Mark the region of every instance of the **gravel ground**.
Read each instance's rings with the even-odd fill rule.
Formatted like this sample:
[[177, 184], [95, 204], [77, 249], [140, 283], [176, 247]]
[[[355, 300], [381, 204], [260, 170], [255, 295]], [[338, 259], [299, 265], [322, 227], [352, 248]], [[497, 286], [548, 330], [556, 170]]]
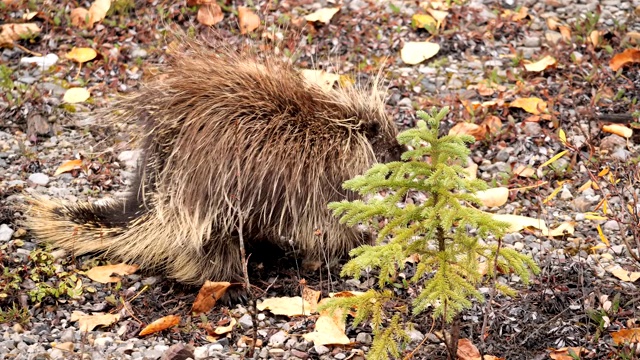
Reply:
[[[505, 107], [494, 112], [503, 120], [503, 130], [489, 141], [480, 141], [472, 146], [472, 158], [479, 167], [478, 176], [492, 183], [521, 189], [497, 212], [540, 217], [553, 227], [569, 220], [576, 223], [575, 233], [561, 238], [547, 238], [532, 230], [506, 236], [505, 243], [533, 256], [543, 270], [530, 287], [523, 287], [515, 276], [502, 276], [499, 280], [522, 290], [519, 298], [496, 298], [490, 305], [476, 304], [462, 315], [459, 334], [481, 345], [486, 353], [510, 359], [546, 358], [550, 347], [585, 346], [588, 358], [616, 358], [618, 353], [606, 332], [633, 326], [637, 288], [633, 281], [621, 281], [606, 270], [611, 264], [637, 270], [622, 241], [631, 234], [619, 216], [633, 197], [613, 186], [579, 191], [579, 187], [607, 165], [632, 189], [636, 184], [637, 138], [626, 139], [601, 132], [596, 114], [627, 114], [640, 110], [633, 100], [640, 96], [640, 68], [636, 63], [617, 78], [607, 65], [613, 53], [621, 52], [626, 34], [640, 31], [640, 0], [470, 1], [449, 11], [447, 30], [431, 39], [442, 46], [434, 61], [412, 66], [401, 63], [398, 53], [404, 41], [427, 40], [430, 34], [411, 28], [411, 16], [420, 10], [416, 2], [343, 1], [341, 12], [327, 25], [298, 27], [293, 25], [277, 27], [284, 48], [299, 52], [296, 64], [305, 69], [313, 65], [335, 73], [360, 73], [365, 79], [375, 73], [383, 58], [389, 89], [388, 110], [401, 128], [414, 125], [416, 109], [447, 105], [453, 109], [444, 127], [470, 120], [468, 101], [512, 100], [517, 96], [540, 96], [549, 102], [553, 120], [525, 121], [529, 115]], [[237, 32], [236, 19], [229, 15], [212, 30], [196, 24], [194, 11], [181, 12], [182, 4], [136, 2], [135, 14], [115, 14], [112, 18], [118, 25], [103, 23], [90, 32], [75, 31], [50, 19], [73, 6], [62, 0], [41, 8], [43, 33], [35, 42], [22, 44], [31, 51], [50, 55], [51, 67], [47, 71], [25, 63], [29, 55], [21, 48], [1, 49], [2, 79], [14, 82], [13, 99], [0, 96], [0, 265], [4, 270], [0, 283], [2, 315], [0, 327], [0, 359], [167, 359], [244, 358], [252, 324], [249, 306], [217, 307], [207, 316], [211, 323], [234, 317], [239, 325], [229, 336], [212, 341], [198, 325], [201, 319], [186, 317], [198, 289], [184, 288], [153, 274], [143, 273], [125, 277], [120, 285], [96, 283], [78, 273], [98, 264], [89, 258], [74, 259], [59, 251], [46, 252], [20, 224], [25, 199], [37, 193], [73, 201], [115, 196], [125, 191], [139, 153], [128, 145], [128, 129], [109, 129], [98, 126], [85, 115], [96, 107], [104, 106], [115, 93], [134, 91], [164, 57], [163, 20], [175, 22], [206, 37], [219, 37], [232, 44], [246, 41]], [[366, 325], [346, 329], [353, 346], [317, 346], [301, 337], [313, 327], [314, 318], [288, 318], [261, 311], [258, 315], [258, 359], [362, 359], [372, 341], [371, 329]], [[445, 349], [434, 333], [429, 314], [405, 317], [413, 326], [409, 348], [419, 360], [446, 358]], [[571, 26], [575, 37], [594, 12], [601, 14], [596, 26], [613, 50], [563, 43], [560, 31], [549, 29], [549, 18]], [[265, 274], [252, 282], [266, 296], [297, 296], [300, 275], [294, 268]], [[295, 19], [334, 2], [300, 0], [278, 2], [260, 15], [266, 25], [281, 24], [284, 15]], [[539, 180], [510, 175], [517, 164], [537, 167], [565, 148], [556, 135], [559, 126], [577, 151], [554, 162], [555, 170]], [[71, 317], [72, 311], [120, 313], [122, 319], [115, 325], [83, 334]], [[328, 281], [313, 274], [305, 277], [308, 285], [322, 290], [335, 289], [367, 290], [375, 280], [359, 281], [333, 278]], [[538, 59], [549, 53], [558, 59], [558, 68], [536, 75], [526, 74], [512, 60], [517, 52], [525, 59]], [[178, 329], [141, 338], [137, 335], [143, 325], [169, 313], [186, 316]], [[79, 69], [62, 55], [75, 46], [85, 46], [99, 43], [102, 59]], [[61, 104], [66, 87], [82, 85], [92, 89], [92, 102], [73, 106]], [[508, 91], [483, 96], [468, 86], [496, 78]], [[606, 301], [618, 296], [621, 307], [617, 313], [607, 313], [609, 322], [603, 325], [593, 320], [593, 312], [602, 314]], [[520, 21], [503, 21], [495, 14], [528, 5], [529, 17]], [[61, 163], [82, 156], [85, 170], [52, 175]], [[608, 220], [588, 221], [590, 214], [606, 196], [612, 216]], [[26, 9], [18, 5], [2, 16], [0, 23], [21, 18]], [[595, 224], [599, 225], [611, 246], [593, 248], [602, 242]], [[558, 187], [557, 181], [566, 181], [553, 201], [542, 202]], [[488, 321], [487, 337], [482, 341], [481, 327], [486, 313]], [[78, 297], [69, 296], [80, 280], [83, 291]], [[267, 40], [254, 39], [252, 43], [272, 49]], [[63, 293], [46, 292], [44, 284]], [[627, 90], [624, 96], [613, 98], [620, 89]], [[267, 8], [262, 0], [255, 7]], [[156, 10], [163, 7], [165, 19]], [[408, 290], [397, 290], [405, 298]]]

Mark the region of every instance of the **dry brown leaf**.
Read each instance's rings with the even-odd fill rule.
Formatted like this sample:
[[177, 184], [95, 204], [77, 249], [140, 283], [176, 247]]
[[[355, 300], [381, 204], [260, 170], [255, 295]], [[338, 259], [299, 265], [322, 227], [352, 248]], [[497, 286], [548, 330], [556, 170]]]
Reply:
[[82, 7], [79, 7], [72, 10], [70, 14], [70, 19], [73, 26], [84, 27], [88, 26], [91, 22], [91, 16], [88, 10]]
[[401, 59], [408, 64], [414, 65], [431, 58], [439, 52], [440, 48], [439, 44], [426, 41], [422, 41], [418, 42], [405, 42], [403, 47], [400, 52]]
[[640, 32], [633, 31], [629, 31], [624, 37], [623, 41], [627, 41], [635, 45], [640, 45]]
[[332, 297], [338, 298], [343, 297], [349, 297], [360, 296], [364, 294], [364, 292], [354, 291], [340, 291], [342, 292], [334, 293], [329, 293], [329, 296]]
[[554, 31], [557, 30], [557, 29], [560, 24], [560, 23], [557, 18], [552, 17], [548, 17], [550, 18], [547, 18], [547, 25], [549, 29]]
[[[313, 332], [307, 334], [303, 334], [303, 338], [308, 341], [312, 341], [316, 345], [328, 345], [332, 344], [341, 345], [345, 345], [351, 343], [345, 332], [346, 325], [343, 319], [343, 309], [336, 309], [331, 313], [328, 311], [323, 311], [316, 321], [315, 328]], [[323, 299], [322, 303], [328, 299]]]
[[505, 214], [491, 214], [495, 220], [503, 221], [508, 223], [512, 226], [506, 232], [518, 232], [524, 229], [529, 227], [539, 229], [545, 236], [549, 231], [544, 221], [540, 219], [517, 215]]
[[108, 326], [115, 323], [119, 320], [120, 316], [119, 314], [111, 314], [95, 313], [91, 315], [88, 315], [78, 311], [73, 311], [71, 317], [70, 321], [78, 321], [79, 329], [82, 332], [86, 332], [91, 331], [97, 326]]
[[191, 6], [207, 4], [213, 3], [216, 0], [187, 0], [187, 6]]
[[329, 73], [321, 70], [302, 69], [301, 73], [307, 82], [320, 86], [324, 91], [330, 91], [333, 87], [336, 81], [340, 81], [340, 76], [335, 74]]
[[111, 0], [95, 0], [90, 7], [88, 11], [90, 16], [90, 20], [88, 26], [92, 28], [95, 23], [102, 21], [105, 17], [110, 8], [111, 4]]
[[508, 106], [513, 107], [521, 108], [527, 112], [533, 114], [538, 115], [546, 109], [547, 103], [541, 99], [536, 97], [530, 97], [526, 98], [519, 98], [513, 101]]
[[307, 316], [311, 314], [311, 305], [301, 297], [282, 297], [268, 298], [257, 305], [258, 310], [263, 311], [268, 310], [275, 315], [283, 315], [291, 317], [294, 316], [303, 315]]
[[241, 34], [246, 34], [251, 32], [257, 29], [260, 25], [260, 17], [248, 8], [242, 6], [238, 8], [238, 20]]
[[422, 28], [427, 29], [430, 27], [436, 27], [437, 23], [435, 19], [430, 15], [424, 14], [414, 14], [412, 17], [412, 22], [416, 28]]
[[489, 207], [495, 207], [504, 205], [507, 201], [509, 197], [509, 189], [505, 187], [498, 187], [476, 192], [476, 197], [481, 201], [484, 206]]
[[85, 47], [75, 47], [65, 55], [66, 58], [75, 61], [79, 63], [84, 63], [92, 60], [96, 58], [97, 53], [94, 49]]
[[450, 130], [448, 134], [451, 135], [469, 135], [473, 136], [477, 140], [483, 140], [486, 136], [486, 128], [482, 126], [476, 124], [465, 122], [460, 122], [453, 126]]
[[323, 8], [305, 16], [304, 19], [309, 22], [320, 22], [328, 24], [332, 18], [340, 9], [339, 7], [332, 7], [328, 8]]
[[169, 315], [158, 319], [154, 321], [141, 330], [138, 336], [144, 336], [162, 331], [171, 327], [178, 325], [180, 321], [180, 316], [174, 315]]
[[231, 284], [228, 282], [218, 282], [206, 281], [202, 286], [192, 306], [191, 312], [195, 315], [199, 315], [210, 311], [218, 300], [224, 295]]
[[602, 129], [603, 129], [604, 132], [612, 133], [625, 138], [630, 138], [633, 134], [633, 130], [623, 125], [617, 124], [607, 124], [609, 125], [604, 125]]
[[549, 231], [549, 236], [554, 237], [567, 235], [572, 235], [574, 234], [576, 222], [574, 221], [566, 221], [568, 222], [564, 222], [557, 227]]
[[139, 267], [136, 265], [131, 265], [120, 263], [120, 264], [100, 266], [97, 266], [89, 270], [85, 274], [86, 276], [95, 281], [102, 283], [107, 283], [116, 282], [120, 281], [120, 278], [112, 275], [129, 275], [135, 273]]
[[640, 342], [640, 328], [631, 328], [629, 329], [622, 329], [618, 331], [612, 332], [611, 335], [615, 345], [620, 345], [627, 344], [636, 343]]
[[69, 88], [65, 93], [63, 97], [63, 101], [67, 103], [73, 104], [74, 103], [80, 103], [86, 101], [90, 96], [90, 95], [89, 91], [84, 88]]
[[628, 49], [621, 53], [617, 54], [610, 60], [609, 64], [610, 68], [614, 71], [618, 71], [621, 67], [629, 63], [636, 63], [640, 62], [640, 49], [635, 48], [631, 49]]
[[500, 118], [496, 116], [492, 115], [486, 117], [484, 121], [482, 122], [481, 126], [485, 127], [486, 132], [490, 134], [495, 135], [499, 134], [499, 133], [502, 128], [502, 122]]
[[506, 360], [506, 358], [497, 357], [493, 355], [484, 355], [482, 359], [483, 360]]
[[570, 28], [566, 26], [561, 25], [559, 26], [558, 27], [560, 34], [561, 32], [562, 38], [563, 40], [567, 42], [571, 42], [571, 32]]
[[549, 355], [551, 359], [558, 360], [573, 360], [575, 359], [574, 355], [579, 357], [584, 350], [584, 348], [580, 347], [564, 347], [566, 348], [554, 349], [549, 349], [552, 351]]
[[78, 169], [80, 169], [82, 165], [82, 160], [80, 159], [73, 159], [75, 160], [70, 160], [65, 162], [59, 166], [56, 170], [53, 176], [57, 176], [63, 173]]
[[634, 272], [626, 270], [619, 265], [614, 265], [607, 268], [605, 269], [619, 279], [626, 282], [634, 282], [639, 279], [640, 279], [640, 272]]
[[217, 3], [213, 2], [211, 3], [204, 4], [198, 9], [197, 16], [197, 21], [203, 25], [210, 26], [214, 25], [218, 23], [224, 19], [224, 15], [220, 6]]
[[232, 331], [237, 322], [235, 318], [231, 318], [230, 322], [228, 325], [224, 326], [219, 326], [215, 329], [212, 331], [217, 335], [223, 335]]
[[320, 299], [321, 291], [317, 291], [308, 287], [305, 285], [303, 288], [302, 293], [302, 297], [306, 302], [310, 304], [310, 311], [315, 313], [317, 308], [319, 297]]
[[38, 16], [38, 12], [34, 11], [30, 12], [27, 12], [22, 15], [22, 19], [27, 21], [33, 19], [37, 14]]
[[437, 27], [440, 28], [449, 13], [446, 11], [431, 9], [427, 9], [431, 16], [435, 19], [437, 23]]
[[514, 21], [518, 21], [524, 19], [528, 16], [528, 12], [529, 8], [525, 6], [523, 6], [519, 9], [518, 13], [515, 14], [513, 18]]
[[482, 360], [481, 354], [475, 345], [467, 338], [463, 338], [458, 340], [457, 355], [459, 360]]
[[31, 37], [38, 34], [41, 30], [36, 23], [23, 23], [21, 24], [4, 24], [0, 25], [0, 46], [12, 45], [14, 41], [20, 40], [22, 38], [27, 37]]
[[468, 179], [472, 180], [477, 178], [477, 172], [479, 167], [476, 163], [472, 162], [470, 162], [468, 166], [464, 169], [465, 171], [465, 175]]
[[551, 56], [548, 55], [535, 62], [531, 63], [525, 63], [524, 66], [527, 71], [538, 72], [543, 71], [548, 68], [556, 64], [556, 59]]

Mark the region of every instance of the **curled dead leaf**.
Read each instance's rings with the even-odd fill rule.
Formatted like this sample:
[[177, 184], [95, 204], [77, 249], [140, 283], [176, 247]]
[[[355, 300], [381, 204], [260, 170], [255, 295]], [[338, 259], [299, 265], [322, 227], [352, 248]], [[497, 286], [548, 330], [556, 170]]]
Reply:
[[412, 23], [416, 28], [420, 28], [427, 29], [431, 27], [436, 27], [437, 23], [435, 19], [430, 15], [424, 14], [414, 14], [412, 17]]
[[502, 122], [500, 118], [496, 116], [490, 115], [485, 118], [481, 125], [482, 126], [484, 127], [486, 132], [492, 135], [496, 135], [500, 133], [500, 131], [502, 128]]
[[311, 314], [311, 305], [307, 301], [302, 299], [302, 297], [277, 297], [273, 298], [268, 298], [257, 304], [257, 309], [261, 311], [267, 310], [276, 315], [284, 315], [289, 317], [303, 315], [307, 316]]
[[63, 97], [63, 101], [67, 103], [73, 104], [74, 103], [80, 103], [86, 101], [90, 96], [90, 95], [89, 91], [83, 88], [69, 88], [65, 93]]
[[492, 214], [492, 217], [496, 220], [506, 222], [511, 225], [507, 232], [518, 232], [524, 229], [529, 227], [539, 229], [545, 236], [549, 231], [544, 220], [536, 218], [529, 217], [517, 215], [507, 214]]
[[75, 47], [65, 55], [66, 58], [75, 61], [79, 63], [84, 63], [92, 60], [96, 58], [97, 53], [94, 49], [85, 47]]
[[620, 345], [627, 344], [636, 343], [640, 342], [640, 328], [630, 328], [628, 329], [622, 329], [618, 331], [612, 332], [611, 335], [615, 345]]
[[507, 201], [509, 196], [509, 189], [505, 187], [498, 187], [476, 192], [476, 197], [481, 201], [484, 206], [489, 207], [496, 207], [504, 205]]
[[79, 329], [81, 332], [85, 332], [92, 331], [95, 327], [100, 326], [108, 326], [115, 323], [119, 320], [120, 316], [119, 314], [110, 314], [96, 313], [89, 315], [83, 313], [79, 311], [73, 311], [71, 317], [70, 321], [78, 321]]
[[216, 302], [218, 300], [224, 295], [231, 284], [228, 282], [218, 282], [206, 281], [202, 286], [192, 306], [191, 312], [195, 315], [197, 315], [208, 312], [212, 309]]
[[91, 16], [88, 10], [82, 7], [79, 7], [72, 10], [70, 14], [70, 19], [73, 26], [80, 27], [84, 27], [89, 25], [91, 21]]
[[316, 345], [345, 345], [350, 343], [349, 339], [346, 335], [346, 325], [343, 319], [343, 309], [337, 309], [331, 313], [328, 311], [323, 311], [316, 321], [314, 332], [303, 334], [303, 338], [308, 341], [312, 341]]
[[482, 360], [480, 352], [470, 340], [466, 338], [458, 339], [457, 355], [459, 360]]
[[629, 63], [636, 63], [640, 62], [640, 49], [632, 48], [633, 49], [628, 49], [621, 53], [617, 54], [610, 60], [609, 64], [610, 68], [614, 71], [618, 71], [620, 68]]
[[617, 124], [607, 124], [609, 125], [604, 125], [602, 129], [603, 129], [604, 132], [612, 133], [625, 138], [630, 138], [633, 134], [633, 130], [623, 125]]
[[238, 20], [241, 34], [246, 34], [255, 30], [260, 26], [260, 17], [248, 8], [241, 6], [238, 9]]
[[453, 126], [449, 131], [449, 135], [469, 135], [473, 136], [477, 140], [483, 140], [486, 136], [486, 128], [476, 124], [465, 122], [460, 122]]
[[92, 4], [89, 9], [90, 21], [88, 25], [89, 27], [93, 27], [94, 24], [103, 20], [106, 16], [106, 15], [110, 8], [111, 4], [111, 0], [95, 0]]
[[537, 115], [541, 114], [541, 112], [545, 111], [547, 107], [547, 103], [541, 99], [536, 97], [529, 97], [527, 98], [519, 98], [513, 101], [508, 106], [513, 107], [521, 108], [527, 112], [533, 114]]
[[166, 329], [170, 328], [179, 324], [180, 320], [180, 316], [174, 315], [169, 315], [158, 319], [154, 321], [141, 330], [138, 336], [144, 336], [162, 331]]
[[330, 91], [333, 87], [336, 82], [340, 80], [340, 76], [335, 74], [330, 73], [320, 70], [302, 69], [301, 73], [307, 82], [313, 84], [320, 86], [324, 91]]
[[224, 19], [224, 15], [220, 6], [216, 2], [203, 4], [198, 10], [197, 15], [197, 21], [203, 25], [210, 26], [214, 25], [218, 23]]
[[4, 24], [0, 25], [0, 46], [12, 45], [14, 41], [16, 41], [26, 37], [31, 37], [39, 34], [41, 30], [37, 24], [33, 23], [23, 23], [21, 24]]
[[139, 267], [136, 265], [130, 265], [123, 263], [118, 264], [101, 266], [97, 266], [89, 270], [85, 274], [86, 276], [95, 281], [102, 283], [108, 283], [121, 281], [119, 277], [112, 275], [129, 275], [135, 273]]
[[67, 161], [59, 166], [56, 170], [53, 176], [57, 176], [63, 173], [78, 169], [80, 169], [82, 165], [82, 159], [73, 159], [75, 160], [71, 160]]

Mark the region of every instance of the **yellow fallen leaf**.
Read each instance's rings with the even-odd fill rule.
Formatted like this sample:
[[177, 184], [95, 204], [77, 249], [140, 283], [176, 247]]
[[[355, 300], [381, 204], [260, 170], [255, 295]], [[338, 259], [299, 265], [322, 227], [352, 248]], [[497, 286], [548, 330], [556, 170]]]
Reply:
[[608, 125], [604, 125], [602, 129], [603, 129], [604, 132], [612, 133], [625, 138], [630, 138], [633, 134], [633, 130], [623, 125], [617, 124], [610, 124]]
[[4, 24], [0, 25], [0, 46], [9, 46], [13, 44], [13, 42], [21, 39], [27, 37], [31, 37], [37, 35], [41, 30], [36, 23], [23, 23], [21, 24]]
[[65, 93], [62, 100], [68, 103], [78, 103], [86, 101], [90, 96], [90, 95], [89, 91], [83, 88], [69, 88]]
[[135, 273], [139, 267], [136, 265], [129, 265], [122, 263], [118, 264], [101, 266], [97, 266], [89, 270], [85, 274], [86, 276], [95, 281], [102, 283], [118, 282], [121, 278], [111, 275], [129, 275]]
[[584, 214], [585, 215], [585, 219], [589, 220], [593, 220], [598, 221], [608, 220], [608, 218], [606, 217], [601, 216], [596, 213], [589, 212]]
[[477, 178], [478, 165], [476, 163], [472, 162], [464, 169], [465, 171], [465, 175], [468, 179], [472, 180]]
[[431, 16], [426, 14], [414, 14], [412, 17], [412, 22], [416, 28], [422, 28], [427, 29], [430, 27], [436, 27], [437, 23], [435, 19]]
[[543, 200], [543, 204], [545, 204], [552, 200], [562, 189], [562, 186], [557, 186], [552, 193]]
[[231, 318], [229, 325], [225, 326], [220, 326], [215, 329], [214, 328], [214, 333], [218, 335], [223, 335], [232, 331], [237, 322], [235, 318]]
[[138, 336], [143, 336], [159, 332], [174, 326], [178, 325], [180, 321], [180, 316], [174, 315], [169, 315], [158, 319], [154, 321], [141, 330]]
[[82, 165], [82, 160], [80, 159], [73, 159], [75, 160], [71, 160], [67, 161], [59, 166], [56, 170], [53, 176], [57, 176], [63, 173], [78, 169], [80, 169]]
[[257, 304], [257, 308], [261, 311], [268, 310], [275, 315], [283, 315], [291, 317], [301, 315], [305, 315], [307, 316], [311, 314], [311, 305], [300, 297], [282, 297], [268, 298]]
[[610, 333], [615, 345], [622, 345], [627, 344], [636, 343], [640, 342], [640, 328], [631, 328], [629, 329], [623, 329]]
[[619, 279], [626, 282], [634, 282], [639, 279], [640, 279], [640, 272], [632, 272], [624, 269], [619, 265], [615, 265], [608, 267], [606, 270]]
[[448, 12], [446, 11], [431, 9], [427, 9], [431, 16], [435, 19], [437, 23], [437, 27], [440, 28], [442, 24], [448, 15]]
[[602, 242], [608, 246], [610, 246], [610, 243], [607, 238], [604, 234], [599, 224], [597, 226], [597, 230], [600, 238]]
[[507, 214], [491, 214], [495, 220], [503, 221], [508, 223], [512, 226], [508, 230], [508, 232], [518, 232], [523, 229], [531, 227], [541, 230], [543, 235], [547, 235], [549, 231], [544, 220], [540, 219], [517, 215]]
[[556, 360], [571, 360], [580, 359], [580, 355], [586, 350], [581, 347], [565, 347], [558, 349], [549, 349], [552, 351], [549, 355], [551, 359]]
[[467, 122], [459, 122], [453, 126], [450, 130], [448, 134], [451, 135], [469, 135], [473, 136], [477, 140], [481, 140], [485, 138], [486, 134], [486, 128], [479, 125]]
[[567, 142], [566, 137], [566, 135], [563, 129], [559, 129], [558, 134], [560, 140], [562, 144], [566, 146]]
[[559, 25], [558, 28], [562, 36], [562, 39], [567, 42], [571, 42], [571, 31], [569, 27], [563, 25]]
[[89, 9], [90, 21], [88, 25], [90, 28], [96, 23], [102, 21], [105, 17], [110, 8], [111, 0], [95, 0], [92, 4]]
[[32, 19], [39, 13], [35, 11], [31, 11], [33, 12], [27, 12], [23, 14], [22, 19], [27, 21]]
[[[316, 321], [314, 332], [303, 334], [303, 338], [308, 341], [312, 341], [316, 345], [345, 345], [351, 343], [345, 333], [346, 325], [343, 319], [343, 309], [336, 309], [331, 313], [328, 311], [323, 311]], [[328, 299], [323, 299], [321, 302]]]
[[89, 315], [83, 313], [79, 311], [73, 311], [71, 317], [70, 321], [78, 321], [80, 332], [86, 332], [91, 331], [97, 326], [108, 326], [115, 323], [119, 320], [120, 316], [119, 314], [110, 314], [96, 313]]
[[598, 30], [594, 30], [589, 34], [589, 38], [592, 44], [596, 47], [599, 45], [600, 33]]
[[524, 66], [527, 71], [538, 72], [542, 71], [556, 64], [556, 59], [548, 55], [535, 62], [531, 63], [525, 63]]
[[434, 56], [439, 52], [440, 48], [439, 44], [426, 41], [422, 42], [406, 42], [400, 52], [401, 59], [406, 63], [412, 65], [417, 64]]
[[85, 47], [75, 47], [65, 55], [66, 58], [77, 62], [82, 63], [93, 60], [97, 56], [97, 52], [94, 49]]
[[567, 235], [573, 235], [575, 231], [575, 224], [577, 224], [573, 221], [569, 221], [561, 224], [557, 227], [549, 231], [549, 236], [554, 237], [562, 236]]
[[226, 282], [217, 282], [207, 281], [201, 287], [197, 296], [193, 303], [191, 311], [193, 315], [198, 315], [209, 312], [212, 309], [218, 299], [219, 300], [225, 293], [232, 283]]
[[535, 97], [529, 97], [527, 98], [519, 98], [515, 100], [509, 104], [510, 107], [514, 107], [521, 108], [527, 112], [533, 114], [538, 115], [545, 110], [547, 106], [546, 102], [539, 98]]
[[504, 205], [507, 201], [509, 196], [509, 189], [505, 187], [498, 187], [476, 192], [476, 197], [481, 201], [484, 206], [491, 207], [495, 207]]
[[319, 298], [320, 298], [321, 292], [310, 288], [305, 285], [302, 290], [302, 296], [304, 300], [305, 301], [310, 304], [310, 311], [312, 312], [316, 312], [317, 307]]
[[636, 63], [640, 62], [640, 49], [632, 48], [633, 49], [628, 49], [621, 53], [617, 54], [613, 56], [609, 63], [610, 68], [614, 71], [618, 71], [621, 67], [629, 63]]
[[260, 17], [248, 8], [241, 6], [238, 9], [238, 21], [240, 29], [241, 34], [246, 34], [251, 32], [257, 29], [260, 25]]
[[322, 8], [310, 14], [305, 16], [305, 20], [309, 22], [321, 22], [326, 24], [330, 22], [331, 18], [341, 9], [338, 7], [332, 7], [328, 8]]
[[320, 70], [303, 69], [301, 73], [305, 79], [310, 83], [320, 86], [324, 91], [330, 91], [333, 87], [336, 81], [340, 81], [340, 75], [333, 74]]

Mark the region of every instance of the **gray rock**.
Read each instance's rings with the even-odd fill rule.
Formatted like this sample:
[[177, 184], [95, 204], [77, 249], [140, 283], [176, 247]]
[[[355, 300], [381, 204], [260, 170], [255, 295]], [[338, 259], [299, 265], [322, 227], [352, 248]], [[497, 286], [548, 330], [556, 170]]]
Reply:
[[131, 57], [134, 58], [146, 58], [147, 56], [148, 55], [146, 50], [140, 48], [136, 48], [132, 51], [131, 52]]
[[140, 155], [140, 151], [138, 150], [135, 150], [131, 151], [125, 151], [121, 152], [118, 156], [118, 161], [119, 161], [124, 164], [126, 168], [133, 169], [137, 167], [137, 163]]
[[270, 337], [268, 342], [270, 346], [278, 347], [282, 347], [282, 346], [288, 338], [289, 337], [287, 333], [283, 331], [278, 331]]
[[41, 173], [34, 173], [29, 176], [28, 180], [33, 183], [37, 185], [45, 186], [49, 183], [50, 179], [48, 178], [50, 177], [45, 174]]
[[367, 345], [372, 343], [372, 338], [371, 334], [362, 332], [362, 333], [357, 334], [356, 339], [357, 342]]
[[315, 344], [314, 349], [318, 355], [322, 355], [326, 354], [330, 352], [330, 349], [327, 347], [323, 345], [316, 345]]
[[0, 242], [5, 242], [10, 240], [14, 232], [7, 224], [3, 224], [1, 225], [0, 226]]
[[243, 328], [248, 329], [253, 327], [253, 324], [252, 319], [250, 314], [244, 314], [239, 320], [238, 318], [238, 322]]
[[106, 347], [114, 343], [114, 339], [110, 337], [101, 337], [94, 340], [94, 344], [95, 346]]
[[423, 334], [417, 330], [413, 329], [407, 331], [407, 335], [409, 336], [410, 340], [410, 342], [414, 344], [419, 343], [424, 339], [424, 334]]
[[618, 222], [614, 220], [610, 220], [604, 223], [603, 228], [605, 230], [613, 231], [617, 231], [620, 230], [620, 227]]

